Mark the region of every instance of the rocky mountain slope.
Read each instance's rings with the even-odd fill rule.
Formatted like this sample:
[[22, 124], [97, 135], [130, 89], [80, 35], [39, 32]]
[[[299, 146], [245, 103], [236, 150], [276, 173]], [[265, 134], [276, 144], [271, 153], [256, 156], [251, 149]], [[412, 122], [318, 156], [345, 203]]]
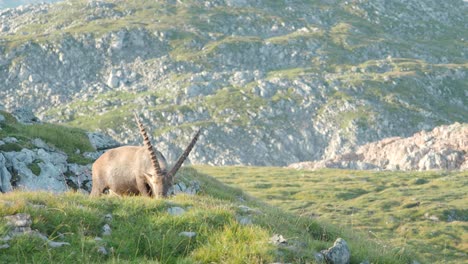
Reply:
[[44, 4], [0, 11], [0, 104], [8, 110], [27, 105], [42, 119], [107, 133], [123, 143], [136, 142], [139, 138], [132, 116], [134, 110], [140, 112], [151, 129], [158, 147], [171, 160], [175, 159], [196, 128], [203, 127], [203, 135], [190, 157], [193, 163], [224, 164], [285, 165], [295, 162], [324, 159], [355, 150], [360, 145], [393, 136], [405, 137], [423, 129], [427, 130], [439, 125], [468, 121], [468, 48], [466, 38], [468, 5], [461, 0], [439, 1], [432, 0], [358, 1], [325, 0], [321, 1], [220, 0], [206, 1], [85, 1], [71, 0], [50, 5]]
[[56, 2], [61, 0], [0, 0], [0, 9], [7, 8], [12, 8], [17, 7], [21, 5], [35, 4], [49, 2]]
[[449, 126], [440, 126], [428, 132], [424, 131], [419, 132], [410, 137], [406, 138], [396, 137], [384, 139], [380, 141], [369, 143], [359, 147], [355, 152], [346, 153], [330, 159], [313, 162], [304, 162], [292, 164], [288, 167], [300, 169], [336, 168], [359, 169], [407, 170], [468, 170], [468, 124], [461, 124], [457, 123]]

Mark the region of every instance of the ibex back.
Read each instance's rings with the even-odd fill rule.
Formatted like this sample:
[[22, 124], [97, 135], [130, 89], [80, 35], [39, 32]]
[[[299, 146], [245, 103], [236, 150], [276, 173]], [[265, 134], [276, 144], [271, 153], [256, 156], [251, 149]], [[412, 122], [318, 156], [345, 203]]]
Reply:
[[189, 154], [199, 137], [200, 131], [198, 131], [184, 152], [170, 171], [167, 171], [167, 163], [163, 155], [152, 146], [148, 136], [143, 126], [135, 114], [136, 120], [144, 140], [145, 146], [125, 146], [112, 149], [105, 153], [94, 162], [92, 169], [92, 175], [93, 183], [91, 196], [99, 196], [106, 190], [118, 194], [129, 194], [159, 197], [166, 197], [169, 189], [173, 184], [175, 175]]

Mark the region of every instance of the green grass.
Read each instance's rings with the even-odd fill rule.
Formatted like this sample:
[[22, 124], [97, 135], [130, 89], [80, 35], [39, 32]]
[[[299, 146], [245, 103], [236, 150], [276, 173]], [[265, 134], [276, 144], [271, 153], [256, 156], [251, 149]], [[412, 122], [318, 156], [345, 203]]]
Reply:
[[0, 146], [0, 150], [5, 151], [19, 151], [23, 148], [33, 148], [31, 141], [36, 138], [41, 139], [49, 145], [65, 152], [68, 156], [68, 161], [83, 164], [87, 164], [91, 162], [77, 153], [77, 149], [82, 153], [88, 151], [94, 151], [84, 130], [80, 129], [63, 126], [44, 123], [27, 125], [18, 123], [15, 118], [8, 113], [0, 111], [0, 114], [6, 117], [6, 122], [0, 124], [0, 138], [7, 137], [14, 137], [18, 139], [18, 143], [10, 143]]
[[309, 216], [321, 221], [328, 221], [341, 227], [360, 230], [376, 241], [397, 248], [403, 252], [411, 251], [416, 253], [424, 263], [461, 263], [465, 259], [468, 248], [468, 212], [467, 208], [468, 200], [468, 172], [381, 172], [338, 170], [300, 171], [278, 168], [244, 167], [215, 167], [201, 166], [196, 168], [201, 172], [212, 175], [221, 181], [241, 188], [251, 195], [302, 217]]
[[[287, 213], [251, 197], [240, 190], [223, 184], [211, 177], [198, 172], [191, 168], [184, 168], [179, 175], [183, 180], [199, 180], [202, 190], [195, 196], [179, 195], [163, 200], [156, 200], [142, 197], [112, 197], [90, 198], [84, 194], [70, 192], [58, 195], [42, 192], [13, 192], [0, 196], [0, 215], [9, 215], [17, 213], [29, 213], [33, 219], [32, 228], [48, 236], [51, 240], [69, 242], [70, 246], [54, 249], [41, 240], [31, 237], [17, 237], [9, 242], [10, 248], [1, 250], [0, 262], [5, 263], [149, 263], [271, 263], [275, 261], [299, 263], [314, 263], [314, 253], [331, 246], [337, 237], [344, 237], [350, 246], [352, 253], [352, 263], [359, 263], [365, 259], [375, 263], [408, 263], [411, 259], [407, 253], [403, 253], [390, 247], [371, 242], [359, 232], [319, 222], [308, 217]], [[278, 248], [267, 241], [274, 234], [281, 234], [293, 244], [300, 245], [294, 250], [286, 248]], [[104, 236], [102, 241], [95, 240], [96, 235], [101, 237], [101, 228], [106, 222], [104, 216], [110, 213], [114, 217], [109, 224], [113, 233], [109, 236]], [[168, 215], [167, 209], [174, 206], [185, 208], [186, 213], [180, 216]], [[251, 215], [252, 225], [241, 225], [236, 218]], [[0, 220], [0, 237], [4, 236], [8, 231], [5, 221]], [[185, 230], [197, 233], [193, 239], [178, 235]], [[97, 252], [99, 246], [105, 246], [109, 252], [109, 256], [104, 256]], [[255, 210], [255, 213], [245, 213], [238, 206], [245, 205]]]

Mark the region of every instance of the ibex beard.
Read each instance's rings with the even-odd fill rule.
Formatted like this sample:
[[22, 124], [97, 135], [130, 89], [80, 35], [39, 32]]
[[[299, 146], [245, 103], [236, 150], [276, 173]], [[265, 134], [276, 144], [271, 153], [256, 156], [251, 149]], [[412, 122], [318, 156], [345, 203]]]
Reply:
[[92, 169], [92, 178], [93, 182], [91, 196], [98, 196], [104, 193], [105, 190], [120, 195], [138, 195], [160, 197], [167, 197], [169, 189], [173, 184], [175, 175], [191, 151], [197, 140], [200, 134], [200, 129], [195, 135], [183, 153], [179, 158], [171, 170], [167, 171], [167, 162], [163, 155], [153, 147], [147, 134], [137, 115], [135, 115], [136, 120], [144, 140], [145, 146], [125, 146], [112, 149], [107, 151], [94, 162]]

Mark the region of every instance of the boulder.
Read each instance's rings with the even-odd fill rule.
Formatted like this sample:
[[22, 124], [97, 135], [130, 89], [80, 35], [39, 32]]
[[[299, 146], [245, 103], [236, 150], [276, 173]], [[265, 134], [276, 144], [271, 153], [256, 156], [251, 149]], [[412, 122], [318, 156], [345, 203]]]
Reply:
[[111, 137], [99, 132], [88, 132], [86, 133], [93, 147], [97, 150], [103, 150], [117, 147], [121, 145], [121, 144], [112, 138]]
[[185, 211], [183, 208], [179, 207], [170, 207], [172, 208], [168, 208], [167, 212], [171, 215], [175, 216], [179, 216], [184, 214], [185, 212]]
[[29, 124], [40, 123], [40, 122], [39, 118], [35, 116], [31, 109], [25, 108], [18, 108], [11, 113], [17, 120], [19, 122], [23, 124]]
[[326, 263], [335, 264], [349, 264], [351, 255], [350, 250], [345, 240], [341, 238], [338, 238], [334, 243], [334, 245], [330, 248], [326, 250], [322, 250], [320, 253], [324, 256]]
[[[17, 176], [16, 185], [19, 189], [32, 191], [39, 190], [46, 190], [54, 192], [62, 192], [68, 190], [68, 186], [66, 184], [65, 174], [67, 171], [67, 157], [65, 154], [57, 152], [48, 152], [42, 149], [31, 150], [27, 149], [23, 149], [18, 152], [8, 152], [2, 153], [14, 173]], [[37, 171], [33, 171], [34, 166], [35, 167]]]

